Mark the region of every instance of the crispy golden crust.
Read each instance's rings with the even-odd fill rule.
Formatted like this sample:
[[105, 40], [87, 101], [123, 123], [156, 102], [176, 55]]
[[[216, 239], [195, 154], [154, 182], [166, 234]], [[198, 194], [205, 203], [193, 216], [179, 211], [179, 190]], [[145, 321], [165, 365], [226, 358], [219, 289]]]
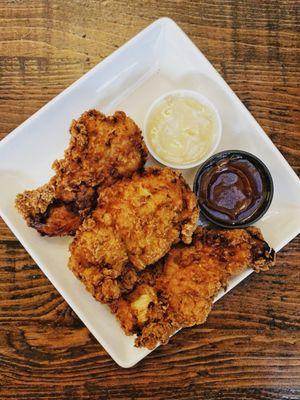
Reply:
[[137, 334], [136, 346], [143, 346], [152, 349], [159, 343], [166, 343], [174, 332], [183, 327], [204, 323], [210, 311], [215, 296], [221, 288], [225, 288], [230, 277], [249, 267], [257, 271], [268, 269], [274, 262], [274, 253], [264, 241], [259, 230], [255, 227], [227, 231], [223, 230], [209, 230], [198, 227], [195, 233], [192, 244], [188, 246], [181, 243], [173, 248], [162, 263], [157, 266], [143, 272], [138, 278], [138, 284], [134, 290], [111, 304], [111, 308], [119, 320], [126, 334]]
[[69, 265], [76, 275], [82, 280], [97, 299], [103, 302], [108, 302], [119, 297], [123, 289], [131, 289], [137, 278], [136, 272], [157, 261], [169, 251], [172, 245], [180, 240], [190, 244], [193, 232], [196, 228], [199, 212], [196, 198], [181, 176], [167, 168], [152, 167], [134, 175], [131, 179], [118, 182], [111, 188], [107, 188], [101, 192], [98, 205], [91, 217], [87, 218], [77, 232], [75, 239], [70, 247], [71, 253]]
[[142, 138], [141, 132], [133, 120], [126, 116], [124, 112], [119, 111], [109, 118], [94, 109], [84, 113], [78, 120], [74, 120], [70, 128], [71, 140], [62, 160], [56, 160], [52, 166], [55, 172], [49, 183], [35, 190], [26, 191], [16, 197], [16, 207], [26, 220], [29, 226], [35, 227], [39, 232], [50, 236], [74, 234], [82, 220], [96, 205], [99, 191], [110, 186], [118, 180], [124, 177], [129, 177], [144, 166], [147, 156], [147, 150]]

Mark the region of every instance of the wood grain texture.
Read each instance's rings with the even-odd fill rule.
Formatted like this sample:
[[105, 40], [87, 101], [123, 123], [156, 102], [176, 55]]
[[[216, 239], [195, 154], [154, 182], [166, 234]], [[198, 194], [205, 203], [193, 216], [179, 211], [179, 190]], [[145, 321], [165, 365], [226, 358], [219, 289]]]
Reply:
[[[284, 399], [295, 400], [300, 398], [300, 317], [299, 313], [300, 295], [300, 237], [294, 240], [279, 253], [276, 268], [264, 274], [251, 276], [216, 304], [206, 324], [179, 332], [167, 346], [159, 348], [133, 369], [120, 369], [109, 357], [42, 273], [1, 220], [0, 225], [0, 399], [233, 399]], [[300, 170], [299, 83], [299, 1], [227, 1], [145, 1], [76, 1], [61, 0], [47, 1], [0, 1], [0, 139], [93, 66], [158, 17], [169, 16], [179, 24], [214, 65], [256, 118], [298, 174]]]

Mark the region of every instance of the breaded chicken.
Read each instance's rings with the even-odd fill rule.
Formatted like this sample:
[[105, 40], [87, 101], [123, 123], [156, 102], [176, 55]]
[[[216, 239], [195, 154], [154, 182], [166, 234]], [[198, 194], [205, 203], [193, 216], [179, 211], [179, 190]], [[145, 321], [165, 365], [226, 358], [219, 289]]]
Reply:
[[134, 174], [132, 178], [118, 182], [111, 188], [107, 188], [101, 192], [98, 205], [92, 215], [86, 219], [79, 229], [73, 242], [70, 247], [71, 254], [69, 266], [98, 300], [108, 302], [119, 297], [123, 291], [132, 288], [137, 278], [137, 271], [143, 270], [146, 266], [155, 263], [168, 252], [173, 244], [181, 240], [185, 243], [191, 243], [192, 235], [197, 225], [199, 211], [196, 197], [180, 175], [168, 168], [150, 167], [139, 173]]
[[139, 276], [137, 285], [134, 290], [111, 304], [111, 309], [115, 313], [127, 335], [137, 334], [136, 346], [152, 349], [159, 343], [166, 344], [171, 335], [181, 328], [204, 323], [211, 309], [214, 298], [222, 288], [226, 288], [229, 278], [251, 266], [256, 272], [267, 270], [274, 262], [274, 251], [267, 245], [258, 229], [253, 227], [244, 229], [228, 230], [210, 230], [198, 227], [194, 235], [193, 242], [189, 245], [179, 244], [172, 248], [164, 260], [146, 270]]
[[16, 206], [27, 222], [29, 226], [36, 228], [42, 235], [56, 236], [73, 235], [83, 219], [96, 205], [99, 192], [103, 189], [110, 186], [123, 177], [130, 177], [133, 173], [142, 169], [148, 154], [139, 127], [124, 112], [118, 111], [112, 116], [107, 117], [103, 114], [95, 110], [91, 110], [84, 113], [78, 120], [74, 120], [70, 128], [71, 140], [62, 160], [57, 160], [52, 164], [55, 174], [48, 183], [37, 189], [26, 191], [16, 197]]

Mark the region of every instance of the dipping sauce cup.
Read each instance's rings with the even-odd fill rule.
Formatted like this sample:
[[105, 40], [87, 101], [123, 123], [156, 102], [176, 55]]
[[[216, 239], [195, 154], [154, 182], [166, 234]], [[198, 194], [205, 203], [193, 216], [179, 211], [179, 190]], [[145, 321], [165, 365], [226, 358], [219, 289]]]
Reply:
[[273, 181], [270, 172], [264, 163], [255, 156], [247, 152], [238, 150], [228, 150], [216, 154], [208, 159], [199, 169], [195, 177], [193, 189], [198, 198], [200, 209], [200, 213], [209, 221], [216, 225], [227, 228], [236, 228], [249, 226], [261, 218], [267, 211], [271, 203], [273, 196]]
[[158, 162], [172, 168], [179, 169], [187, 169], [199, 165], [207, 159], [216, 149], [219, 144], [221, 136], [221, 120], [218, 112], [214, 105], [205, 97], [200, 93], [189, 90], [182, 89], [167, 93], [155, 100], [150, 107], [145, 117], [143, 129], [145, 142], [151, 154]]

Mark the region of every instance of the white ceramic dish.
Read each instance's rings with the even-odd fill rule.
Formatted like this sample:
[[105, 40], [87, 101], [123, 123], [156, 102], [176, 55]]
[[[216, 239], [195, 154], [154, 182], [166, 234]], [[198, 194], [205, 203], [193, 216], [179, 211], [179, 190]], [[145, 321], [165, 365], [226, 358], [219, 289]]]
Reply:
[[[215, 104], [220, 113], [223, 129], [222, 139], [217, 151], [233, 148], [249, 151], [262, 159], [269, 169], [274, 179], [275, 192], [271, 207], [257, 225], [262, 229], [267, 241], [278, 251], [300, 232], [300, 184], [298, 178], [286, 161], [238, 98], [204, 56], [172, 20], [165, 18], [156, 21], [103, 61], [31, 117], [0, 142], [0, 214], [10, 228], [49, 279], [113, 359], [122, 367], [131, 367], [148, 354], [149, 350], [133, 348], [133, 338], [124, 335], [118, 323], [105, 305], [96, 302], [67, 267], [69, 238], [53, 238], [41, 237], [34, 229], [28, 228], [14, 207], [15, 194], [27, 189], [36, 187], [47, 181], [53, 172], [50, 167], [54, 159], [62, 157], [63, 152], [69, 141], [68, 129], [72, 119], [77, 117], [85, 110], [94, 107], [107, 113], [117, 109], [125, 110], [141, 127], [146, 112], [151, 103], [159, 96], [168, 91], [179, 89], [192, 89], [201, 92]], [[187, 180], [191, 185], [197, 168], [183, 171]], [[251, 272], [247, 271], [232, 281], [228, 289], [232, 288]]]
[[[150, 153], [158, 162], [166, 166], [176, 169], [186, 169], [193, 168], [198, 166], [209, 158], [214, 153], [217, 148], [219, 144], [221, 139], [222, 125], [220, 116], [218, 111], [212, 102], [204, 96], [198, 92], [190, 90], [182, 89], [177, 90], [165, 93], [156, 99], [150, 106], [148, 110], [144, 119], [143, 128], [143, 133], [145, 142]], [[215, 129], [213, 133], [214, 137], [212, 144], [208, 151], [204, 155], [204, 156], [196, 161], [183, 164], [171, 164], [171, 163], [161, 159], [160, 157], [150, 144], [148, 127], [149, 119], [154, 110], [169, 96], [179, 96], [191, 98], [202, 104], [206, 106], [213, 112], [215, 120]]]

